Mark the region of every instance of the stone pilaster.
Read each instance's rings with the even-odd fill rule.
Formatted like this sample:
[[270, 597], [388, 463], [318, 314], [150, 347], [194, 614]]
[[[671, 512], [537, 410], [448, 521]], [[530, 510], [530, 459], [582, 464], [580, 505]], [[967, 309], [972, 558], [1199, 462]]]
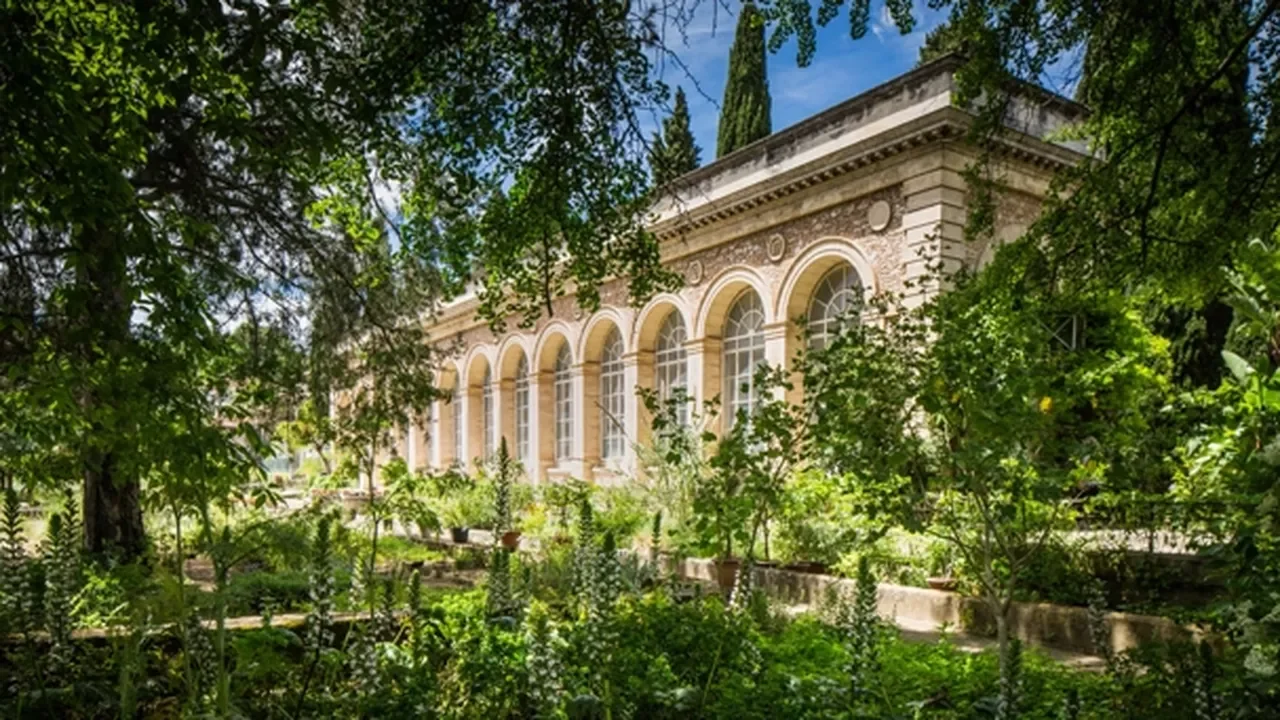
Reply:
[[517, 456], [515, 421], [516, 404], [515, 399], [515, 382], [513, 378], [505, 378], [495, 383], [495, 420], [497, 427], [499, 442], [494, 445], [496, 447], [505, 439], [508, 451], [512, 458], [523, 463], [524, 459]]
[[904, 300], [907, 307], [917, 307], [949, 287], [948, 279], [964, 266], [967, 253], [964, 242], [964, 229], [967, 217], [965, 198], [965, 181], [958, 171], [945, 166], [905, 180], [902, 188], [905, 206], [902, 222], [904, 241], [902, 251], [903, 275], [907, 288]]
[[407, 425], [405, 441], [404, 455], [407, 466], [410, 471], [416, 470], [418, 466], [419, 457], [417, 444], [421, 431], [417, 423], [411, 415]]
[[436, 469], [443, 467], [441, 455], [441, 426], [440, 419], [442, 415], [442, 402], [438, 400], [433, 400], [430, 407], [425, 423], [424, 444], [424, 456], [429, 468]]
[[602, 412], [599, 401], [600, 395], [599, 362], [583, 362], [572, 367], [575, 418], [574, 425], [573, 461], [579, 466], [578, 477], [589, 481], [600, 462], [602, 429]]
[[721, 339], [714, 337], [704, 337], [690, 340], [686, 343], [688, 368], [689, 394], [694, 403], [695, 409], [700, 413], [703, 403], [720, 394], [721, 376]]
[[623, 469], [635, 473], [638, 469], [637, 446], [646, 447], [649, 442], [651, 418], [639, 394], [640, 388], [651, 389], [654, 384], [654, 352], [649, 350], [627, 353], [623, 358], [624, 366], [624, 401], [625, 419], [624, 426], [627, 445], [623, 460]]
[[547, 478], [549, 468], [553, 467], [555, 463], [554, 373], [547, 369], [530, 373], [530, 411], [531, 419], [530, 432], [531, 454], [533, 458], [530, 473], [535, 480], [540, 482]]
[[465, 467], [474, 471], [478, 469], [484, 455], [483, 432], [483, 409], [482, 386], [476, 385], [467, 387], [463, 396], [465, 409], [464, 416], [465, 439], [464, 446], [466, 454], [464, 461]]

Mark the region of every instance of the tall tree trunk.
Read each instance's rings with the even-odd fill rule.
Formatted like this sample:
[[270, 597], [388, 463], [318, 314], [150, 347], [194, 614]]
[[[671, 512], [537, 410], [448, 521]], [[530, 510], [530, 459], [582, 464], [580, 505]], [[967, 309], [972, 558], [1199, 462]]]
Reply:
[[136, 469], [122, 457], [129, 434], [137, 429], [123, 404], [137, 401], [124, 395], [122, 372], [135, 372], [122, 362], [129, 351], [132, 308], [128, 298], [126, 250], [123, 246], [125, 227], [108, 219], [100, 219], [97, 223], [86, 225], [79, 234], [78, 301], [81, 322], [79, 344], [88, 384], [83, 395], [83, 409], [91, 424], [83, 455], [83, 524], [85, 549], [94, 554], [110, 554], [121, 560], [137, 559], [146, 547], [140, 499], [140, 485]]
[[145, 551], [145, 533], [139, 495], [140, 487], [137, 479], [125, 477], [118, 473], [116, 457], [111, 451], [89, 457], [84, 470], [83, 503], [85, 549], [94, 554], [111, 554], [122, 560], [136, 559]]

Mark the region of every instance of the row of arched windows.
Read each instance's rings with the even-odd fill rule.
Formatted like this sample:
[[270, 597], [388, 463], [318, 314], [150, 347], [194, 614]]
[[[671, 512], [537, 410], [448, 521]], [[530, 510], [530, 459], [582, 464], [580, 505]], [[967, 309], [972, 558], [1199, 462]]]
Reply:
[[[550, 427], [539, 431], [540, 438], [550, 430], [550, 455], [558, 465], [574, 455], [574, 437], [580, 412], [598, 412], [598, 456], [603, 461], [621, 460], [628, 450], [626, 394], [635, 389], [627, 387], [622, 334], [616, 326], [609, 329], [600, 348], [595, 408], [576, 408], [573, 381], [573, 356], [568, 342], [561, 343], [544, 383], [549, 381]], [[760, 399], [753, 374], [766, 358], [765, 324], [766, 314], [762, 300], [753, 288], [740, 289], [725, 312], [720, 338], [721, 399], [726, 430], [740, 417], [750, 415]], [[531, 426], [538, 421], [538, 398], [533, 397], [529, 359], [522, 352], [516, 361], [510, 387], [514, 397], [497, 407], [492, 366], [485, 366], [480, 389], [480, 447], [486, 457], [494, 453], [501, 433], [498, 416], [512, 411], [510, 430], [515, 457], [528, 465], [534, 465]], [[864, 291], [858, 273], [847, 263], [840, 263], [825, 272], [813, 288], [805, 315], [811, 347], [824, 347], [841, 322], [859, 316]], [[688, 330], [680, 311], [672, 308], [661, 321], [653, 345], [653, 386], [661, 400], [669, 399], [680, 389], [689, 390]], [[453, 460], [467, 458], [459, 391], [456, 382], [450, 394]], [[687, 423], [690, 411], [685, 405], [681, 419]]]

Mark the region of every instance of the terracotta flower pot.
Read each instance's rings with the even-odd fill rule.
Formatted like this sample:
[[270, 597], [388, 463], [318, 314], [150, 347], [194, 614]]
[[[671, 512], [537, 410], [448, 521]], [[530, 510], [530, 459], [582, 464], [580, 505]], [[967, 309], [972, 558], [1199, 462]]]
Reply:
[[501, 537], [501, 541], [502, 547], [508, 550], [516, 550], [519, 546], [520, 539], [521, 535], [521, 531], [507, 531]]
[[722, 558], [715, 560], [715, 564], [717, 583], [721, 590], [726, 596], [731, 593], [735, 584], [738, 572], [741, 566], [741, 561], [736, 558]]
[[958, 578], [943, 576], [945, 577], [930, 577], [926, 579], [927, 584], [930, 589], [952, 592], [956, 590], [958, 586]]

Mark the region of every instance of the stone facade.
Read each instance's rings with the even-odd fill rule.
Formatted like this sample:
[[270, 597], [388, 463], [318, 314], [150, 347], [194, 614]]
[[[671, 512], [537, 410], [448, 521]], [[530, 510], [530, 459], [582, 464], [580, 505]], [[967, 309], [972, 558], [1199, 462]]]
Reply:
[[[396, 451], [416, 468], [475, 463], [500, 435], [515, 449], [517, 434], [528, 436], [525, 469], [537, 481], [573, 476], [603, 482], [635, 471], [635, 444], [645, 442], [648, 423], [634, 387], [654, 387], [656, 342], [661, 325], [674, 311], [685, 331], [684, 353], [688, 392], [697, 402], [727, 392], [723, 377], [727, 315], [734, 301], [751, 292], [759, 298], [755, 341], [763, 346], [763, 360], [785, 365], [801, 342], [796, 317], [807, 315], [818, 284], [839, 268], [852, 269], [865, 295], [895, 292], [915, 304], [942, 290], [928, 268], [938, 265], [950, 272], [987, 263], [999, 244], [1017, 237], [1033, 222], [1055, 171], [1083, 159], [1076, 149], [1045, 140], [1046, 134], [1079, 116], [1082, 109], [1068, 101], [1029, 87], [1020, 106], [1026, 117], [991, 145], [999, 188], [995, 237], [967, 243], [963, 231], [967, 215], [965, 170], [979, 155], [965, 139], [972, 116], [954, 103], [954, 61], [946, 59], [924, 66], [682, 177], [674, 193], [655, 207], [650, 227], [661, 243], [663, 261], [686, 279], [679, 291], [654, 297], [642, 308], [629, 307], [624, 279], [601, 287], [602, 309], [585, 317], [571, 297], [559, 298], [532, 329], [496, 336], [475, 317], [475, 298], [462, 297], [445, 308], [432, 329], [442, 346], [455, 349], [440, 374], [445, 389], [458, 388], [457, 403], [440, 402], [420, 425], [409, 428]], [[626, 389], [621, 418], [602, 412], [609, 386], [601, 377], [620, 367], [602, 354], [614, 329], [621, 339], [621, 373]], [[516, 420], [518, 373], [522, 357], [527, 364], [528, 420]], [[625, 432], [627, 451], [606, 458], [604, 436], [609, 423]], [[568, 452], [557, 453], [557, 418], [567, 441]], [[556, 374], [556, 359], [567, 346], [569, 363]], [[563, 411], [557, 416], [557, 377]]]

